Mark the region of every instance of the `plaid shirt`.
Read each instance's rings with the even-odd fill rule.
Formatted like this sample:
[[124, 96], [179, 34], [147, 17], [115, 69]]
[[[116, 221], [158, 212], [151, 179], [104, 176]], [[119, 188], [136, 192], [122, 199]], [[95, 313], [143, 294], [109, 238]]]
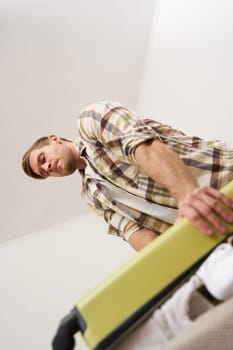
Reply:
[[[154, 181], [139, 169], [135, 161], [134, 152], [138, 145], [149, 140], [160, 140], [173, 150], [184, 162], [189, 168], [191, 172], [201, 186], [209, 186], [219, 189], [233, 179], [233, 146], [221, 141], [205, 141], [197, 137], [190, 137], [181, 132], [154, 120], [142, 119], [118, 103], [106, 102], [101, 102], [87, 106], [80, 114], [78, 121], [79, 138], [73, 143], [79, 151], [81, 156], [85, 158], [94, 171], [110, 182], [124, 190], [136, 196], [158, 204], [163, 207], [177, 208], [176, 200], [169, 191]], [[131, 234], [143, 228], [148, 228], [160, 234], [171, 225], [159, 219], [145, 214], [118, 202], [113, 198], [105, 186], [92, 176], [88, 175], [83, 171], [83, 188], [82, 195], [96, 212], [104, 217], [109, 224], [109, 233], [120, 236], [128, 240]]]

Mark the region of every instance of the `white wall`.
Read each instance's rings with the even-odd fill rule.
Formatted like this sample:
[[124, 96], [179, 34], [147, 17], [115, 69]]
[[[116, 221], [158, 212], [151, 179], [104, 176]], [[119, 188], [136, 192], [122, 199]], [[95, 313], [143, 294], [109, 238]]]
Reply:
[[[106, 226], [102, 219], [93, 214], [83, 215], [78, 219], [48, 228], [1, 245], [0, 250], [0, 326], [1, 333], [0, 340], [0, 349], [9, 350], [15, 349], [20, 350], [49, 350], [52, 338], [60, 321], [73, 307], [80, 298], [135, 253], [122, 239], [106, 235]], [[86, 349], [85, 345], [79, 336], [77, 349]]]
[[232, 141], [233, 117], [233, 20], [233, 2], [229, 0], [158, 0], [150, 41], [150, 45], [147, 54], [145, 69], [137, 106], [137, 110], [143, 114], [160, 120], [191, 134], [210, 139], [223, 139]]
[[[103, 220], [93, 215], [81, 216], [90, 209], [80, 199], [81, 182], [78, 174], [70, 178], [39, 182], [26, 178], [21, 169], [21, 158], [26, 149], [37, 137], [53, 132], [71, 139], [76, 138], [76, 119], [80, 110], [88, 103], [103, 99], [117, 100], [133, 108], [136, 103], [155, 2], [155, 0], [97, 0], [1, 0], [0, 13], [0, 50], [1, 136], [0, 140], [1, 174], [1, 202], [0, 241], [13, 240], [0, 246], [0, 349], [39, 350], [50, 350], [50, 343], [59, 321], [73, 306], [77, 300], [105, 276], [133, 254], [132, 250], [119, 239], [107, 237]], [[72, 222], [57, 223], [80, 216]], [[80, 344], [79, 349], [86, 348]], [[23, 235], [20, 239], [12, 240]]]
[[39, 137], [53, 132], [73, 140], [76, 136], [76, 120], [80, 110], [86, 105], [97, 100], [108, 99], [117, 100], [131, 107], [135, 106], [142, 72], [147, 42], [152, 21], [155, 0], [97, 0], [1, 0], [0, 11], [0, 87], [1, 103], [0, 107], [1, 135], [0, 141], [1, 179], [0, 187], [1, 201], [0, 241], [2, 241], [67, 220], [85, 212], [86, 208], [80, 200], [80, 181], [77, 176], [69, 178], [43, 182], [31, 180], [24, 175], [21, 169], [21, 158], [28, 147]]

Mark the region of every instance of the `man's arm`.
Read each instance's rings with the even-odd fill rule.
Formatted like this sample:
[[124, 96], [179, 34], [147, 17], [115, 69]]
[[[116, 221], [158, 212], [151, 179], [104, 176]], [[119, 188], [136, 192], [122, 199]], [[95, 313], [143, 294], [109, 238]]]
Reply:
[[155, 233], [155, 232], [145, 228], [140, 230], [139, 230], [130, 236], [129, 240], [128, 241], [133, 248], [137, 251], [139, 251], [154, 240], [155, 238], [159, 236], [159, 235]]
[[146, 228], [143, 228], [142, 226], [126, 217], [119, 214], [110, 209], [104, 211], [104, 217], [105, 221], [109, 224], [109, 228], [108, 233], [117, 236], [121, 236], [125, 240], [137, 251], [141, 250], [144, 247], [151, 242], [160, 235], [156, 233], [156, 232]]
[[226, 232], [226, 227], [222, 221], [233, 222], [233, 217], [228, 210], [224, 208], [222, 204], [224, 204], [229, 208], [233, 208], [233, 202], [223, 194], [216, 190], [209, 187], [200, 188], [198, 184], [190, 172], [188, 168], [177, 155], [177, 154], [160, 141], [155, 140], [149, 143], [142, 143], [138, 145], [135, 151], [135, 160], [142, 170], [155, 181], [169, 190], [176, 199], [180, 214], [181, 217], [185, 216], [196, 226], [202, 231], [210, 236], [215, 228], [223, 233]]

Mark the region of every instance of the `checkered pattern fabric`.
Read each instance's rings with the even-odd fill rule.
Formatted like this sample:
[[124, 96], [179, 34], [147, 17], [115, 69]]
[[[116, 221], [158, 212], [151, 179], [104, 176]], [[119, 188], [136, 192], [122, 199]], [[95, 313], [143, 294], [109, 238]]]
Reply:
[[[167, 190], [154, 181], [141, 171], [135, 162], [134, 153], [137, 146], [142, 143], [154, 140], [159, 140], [175, 151], [188, 167], [201, 186], [209, 186], [220, 189], [233, 179], [233, 145], [220, 141], [206, 141], [194, 136], [188, 136], [178, 130], [154, 120], [142, 118], [118, 103], [108, 102], [100, 102], [88, 106], [82, 110], [78, 119], [78, 127], [79, 135], [74, 144], [95, 172], [118, 187], [136, 196], [158, 204], [163, 207], [177, 208], [176, 201]], [[83, 189], [82, 194], [86, 199], [89, 205], [109, 223], [109, 233], [120, 236], [128, 240], [131, 234], [145, 227], [160, 233], [168, 228], [169, 224], [154, 217], [145, 214], [115, 201], [104, 186], [96, 178], [86, 175], [83, 171]]]

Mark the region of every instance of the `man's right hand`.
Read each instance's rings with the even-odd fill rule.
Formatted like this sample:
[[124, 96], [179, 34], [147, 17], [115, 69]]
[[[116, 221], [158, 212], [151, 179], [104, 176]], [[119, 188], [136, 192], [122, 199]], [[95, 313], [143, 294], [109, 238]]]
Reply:
[[217, 190], [210, 187], [201, 187], [196, 189], [192, 192], [188, 194], [182, 199], [178, 205], [180, 217], [185, 217], [190, 220], [193, 224], [203, 232], [208, 235], [212, 235], [215, 229], [224, 234], [227, 232], [227, 227], [226, 223], [233, 223], [233, 212], [231, 211], [233, 208], [233, 201], [225, 195]]

